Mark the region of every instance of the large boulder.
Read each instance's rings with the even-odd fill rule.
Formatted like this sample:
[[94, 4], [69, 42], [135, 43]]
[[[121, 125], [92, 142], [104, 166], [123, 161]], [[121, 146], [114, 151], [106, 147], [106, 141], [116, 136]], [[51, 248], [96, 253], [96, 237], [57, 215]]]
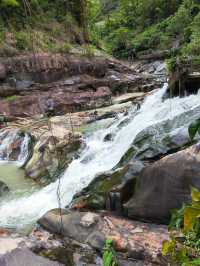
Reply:
[[181, 208], [183, 203], [187, 203], [191, 201], [191, 187], [193, 186], [200, 189], [200, 148], [199, 143], [189, 148], [168, 156], [167, 156], [151, 165], [144, 168], [137, 182], [134, 196], [125, 205], [128, 217], [133, 218], [161, 223], [168, 223], [172, 209]]

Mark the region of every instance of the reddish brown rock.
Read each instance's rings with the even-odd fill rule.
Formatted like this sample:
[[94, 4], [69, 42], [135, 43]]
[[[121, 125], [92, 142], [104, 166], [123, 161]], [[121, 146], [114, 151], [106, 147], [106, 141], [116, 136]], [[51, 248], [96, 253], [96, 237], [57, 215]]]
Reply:
[[[0, 79], [5, 77], [4, 73], [9, 72], [9, 77], [4, 83], [0, 84], [0, 113], [4, 112], [9, 115], [26, 117], [43, 113], [45, 108], [45, 102], [51, 98], [54, 102], [55, 115], [60, 115], [68, 112], [72, 112], [82, 110], [88, 110], [111, 105], [110, 96], [113, 95], [142, 90], [150, 90], [161, 85], [153, 75], [144, 75], [135, 71], [129, 66], [117, 60], [100, 57], [92, 57], [55, 54], [44, 54], [26, 55], [4, 59], [0, 58]], [[145, 88], [146, 84], [152, 84], [151, 87]]]
[[[88, 243], [96, 249], [102, 250], [102, 243], [107, 239], [111, 239], [114, 241], [115, 249], [118, 251], [127, 253], [129, 258], [143, 261], [151, 263], [160, 263], [162, 246], [162, 242], [168, 238], [168, 231], [166, 226], [142, 223], [108, 215], [109, 214], [101, 215], [95, 213], [79, 212], [68, 212], [64, 210], [62, 212], [62, 221], [63, 225], [62, 232], [64, 235], [84, 244]], [[60, 214], [59, 210], [51, 210], [39, 220], [39, 224], [51, 232], [56, 233], [60, 233]]]

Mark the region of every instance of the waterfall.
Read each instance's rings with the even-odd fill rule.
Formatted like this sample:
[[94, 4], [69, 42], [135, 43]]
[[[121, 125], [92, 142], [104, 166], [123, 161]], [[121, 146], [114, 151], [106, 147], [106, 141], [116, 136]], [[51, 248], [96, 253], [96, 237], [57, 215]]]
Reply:
[[[61, 202], [63, 207], [69, 204], [74, 194], [89, 184], [97, 174], [111, 170], [119, 162], [121, 158], [129, 148], [137, 135], [139, 133], [146, 128], [161, 122], [172, 119], [196, 107], [200, 106], [200, 99], [198, 95], [192, 95], [188, 97], [168, 99], [163, 101], [163, 97], [167, 89], [167, 84], [165, 84], [163, 88], [152, 93], [148, 96], [138, 111], [134, 109], [128, 113], [128, 119], [129, 118], [127, 123], [121, 123], [127, 117], [121, 116], [108, 128], [98, 130], [85, 138], [86, 146], [81, 153], [79, 158], [73, 160], [61, 178]], [[35, 221], [50, 209], [58, 207], [57, 194], [58, 181], [56, 181], [29, 196], [25, 196], [20, 198], [0, 203], [0, 226], [24, 226]], [[104, 139], [107, 134], [113, 134], [113, 140], [105, 142]]]
[[17, 161], [18, 161], [18, 165], [20, 166], [24, 165], [27, 160], [27, 159], [29, 155], [29, 149], [30, 137], [26, 132], [20, 147], [20, 151]]
[[16, 161], [19, 166], [23, 165], [25, 162], [28, 156], [28, 147], [30, 139], [29, 135], [25, 133], [25, 134], [16, 129], [16, 130], [5, 129], [0, 131], [0, 161]]

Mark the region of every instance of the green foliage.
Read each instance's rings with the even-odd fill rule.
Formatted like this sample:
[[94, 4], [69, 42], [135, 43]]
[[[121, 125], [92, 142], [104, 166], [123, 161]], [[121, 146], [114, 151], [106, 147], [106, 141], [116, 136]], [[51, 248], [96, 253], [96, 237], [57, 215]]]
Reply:
[[171, 234], [171, 239], [168, 241], [164, 241], [162, 251], [163, 256], [168, 256], [170, 262], [176, 265], [188, 266], [193, 265], [199, 265], [200, 259], [199, 260], [200, 254], [200, 192], [197, 188], [192, 188], [191, 194], [192, 200], [191, 204], [187, 205], [184, 205], [182, 209], [173, 213], [172, 218], [170, 225], [170, 229], [174, 228], [179, 229], [183, 224], [183, 228], [182, 232], [184, 239], [180, 242], [178, 238], [174, 234], [173, 230]]
[[19, 6], [19, 2], [16, 0], [1, 0], [0, 3], [1, 5], [8, 6], [16, 7]]
[[107, 239], [104, 247], [103, 260], [103, 266], [118, 266], [118, 264], [116, 258], [115, 252], [113, 247], [113, 243], [112, 240], [108, 239]]
[[[25, 7], [27, 1], [17, 0], [0, 0], [0, 54], [7, 55], [6, 50], [10, 51], [17, 50], [24, 50], [29, 51], [33, 49], [39, 52], [41, 51], [62, 52], [68, 52], [71, 47], [67, 44], [76, 43], [80, 44], [84, 43], [87, 31], [87, 21], [86, 14], [87, 0], [59, 0], [55, 1], [45, 0], [32, 0], [27, 2], [30, 4]], [[12, 41], [10, 37], [10, 36], [12, 36]]]
[[17, 96], [15, 95], [11, 95], [13, 96], [8, 96], [4, 98], [5, 100], [11, 102], [16, 100]]
[[85, 56], [90, 57], [94, 56], [95, 52], [95, 50], [93, 46], [88, 44], [86, 44], [82, 46], [83, 50], [82, 49], [82, 54]]
[[172, 57], [166, 60], [167, 69], [168, 73], [173, 73], [176, 69], [177, 64], [177, 60], [176, 57]]
[[[190, 206], [186, 206], [184, 209], [184, 229], [187, 233], [188, 232], [191, 230], [193, 230], [193, 228], [196, 224], [196, 223], [200, 217], [200, 193], [196, 188], [192, 188], [192, 194], [191, 192], [192, 199], [192, 203]], [[200, 230], [200, 227], [199, 228]]]
[[177, 48], [181, 54], [199, 54], [200, 46], [199, 41], [199, 37], [200, 14], [199, 16], [200, 2], [193, 0], [141, 0], [121, 0], [120, 5], [116, 5], [112, 12], [106, 13], [107, 14], [96, 17], [100, 19], [95, 25], [97, 34], [106, 44], [107, 49], [116, 56], [121, 57], [131, 57], [142, 51], [158, 49], [171, 49], [173, 53]]
[[182, 205], [184, 206], [180, 209], [178, 210], [174, 209], [176, 210], [172, 210], [170, 223], [169, 225], [169, 229], [179, 229], [183, 226], [184, 214], [185, 205]]
[[16, 32], [15, 36], [16, 40], [16, 48], [20, 50], [25, 50], [29, 49], [27, 50], [31, 49], [31, 44], [30, 33], [22, 31], [18, 31], [20, 32]]
[[188, 132], [191, 139], [192, 140], [194, 139], [197, 133], [200, 133], [200, 119], [197, 119], [197, 120], [189, 125]]

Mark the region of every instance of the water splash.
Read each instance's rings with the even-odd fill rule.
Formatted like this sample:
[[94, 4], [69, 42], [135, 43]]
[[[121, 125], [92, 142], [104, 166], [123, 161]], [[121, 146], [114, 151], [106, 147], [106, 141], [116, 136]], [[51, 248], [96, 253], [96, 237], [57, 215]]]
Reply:
[[[144, 102], [139, 111], [133, 110], [129, 113], [128, 118], [129, 122], [124, 124], [121, 128], [120, 124], [128, 117], [120, 117], [113, 125], [108, 128], [96, 131], [86, 138], [86, 142], [87, 146], [81, 154], [79, 158], [74, 160], [69, 166], [61, 178], [61, 202], [63, 207], [69, 204], [74, 194], [89, 184], [97, 174], [110, 170], [119, 162], [121, 158], [129, 148], [132, 143], [139, 132], [152, 125], [177, 117], [191, 109], [200, 106], [200, 99], [198, 95], [194, 95], [184, 98], [174, 98], [163, 101], [163, 96], [167, 89], [166, 83], [163, 88], [150, 94]], [[47, 211], [53, 208], [57, 208], [58, 204], [56, 192], [57, 191], [58, 181], [52, 183], [39, 191], [34, 193], [30, 196], [24, 197], [6, 202], [2, 202], [0, 205], [0, 225], [5, 226], [24, 226], [35, 221]], [[104, 139], [109, 132], [114, 136], [112, 141], [105, 142]]]

